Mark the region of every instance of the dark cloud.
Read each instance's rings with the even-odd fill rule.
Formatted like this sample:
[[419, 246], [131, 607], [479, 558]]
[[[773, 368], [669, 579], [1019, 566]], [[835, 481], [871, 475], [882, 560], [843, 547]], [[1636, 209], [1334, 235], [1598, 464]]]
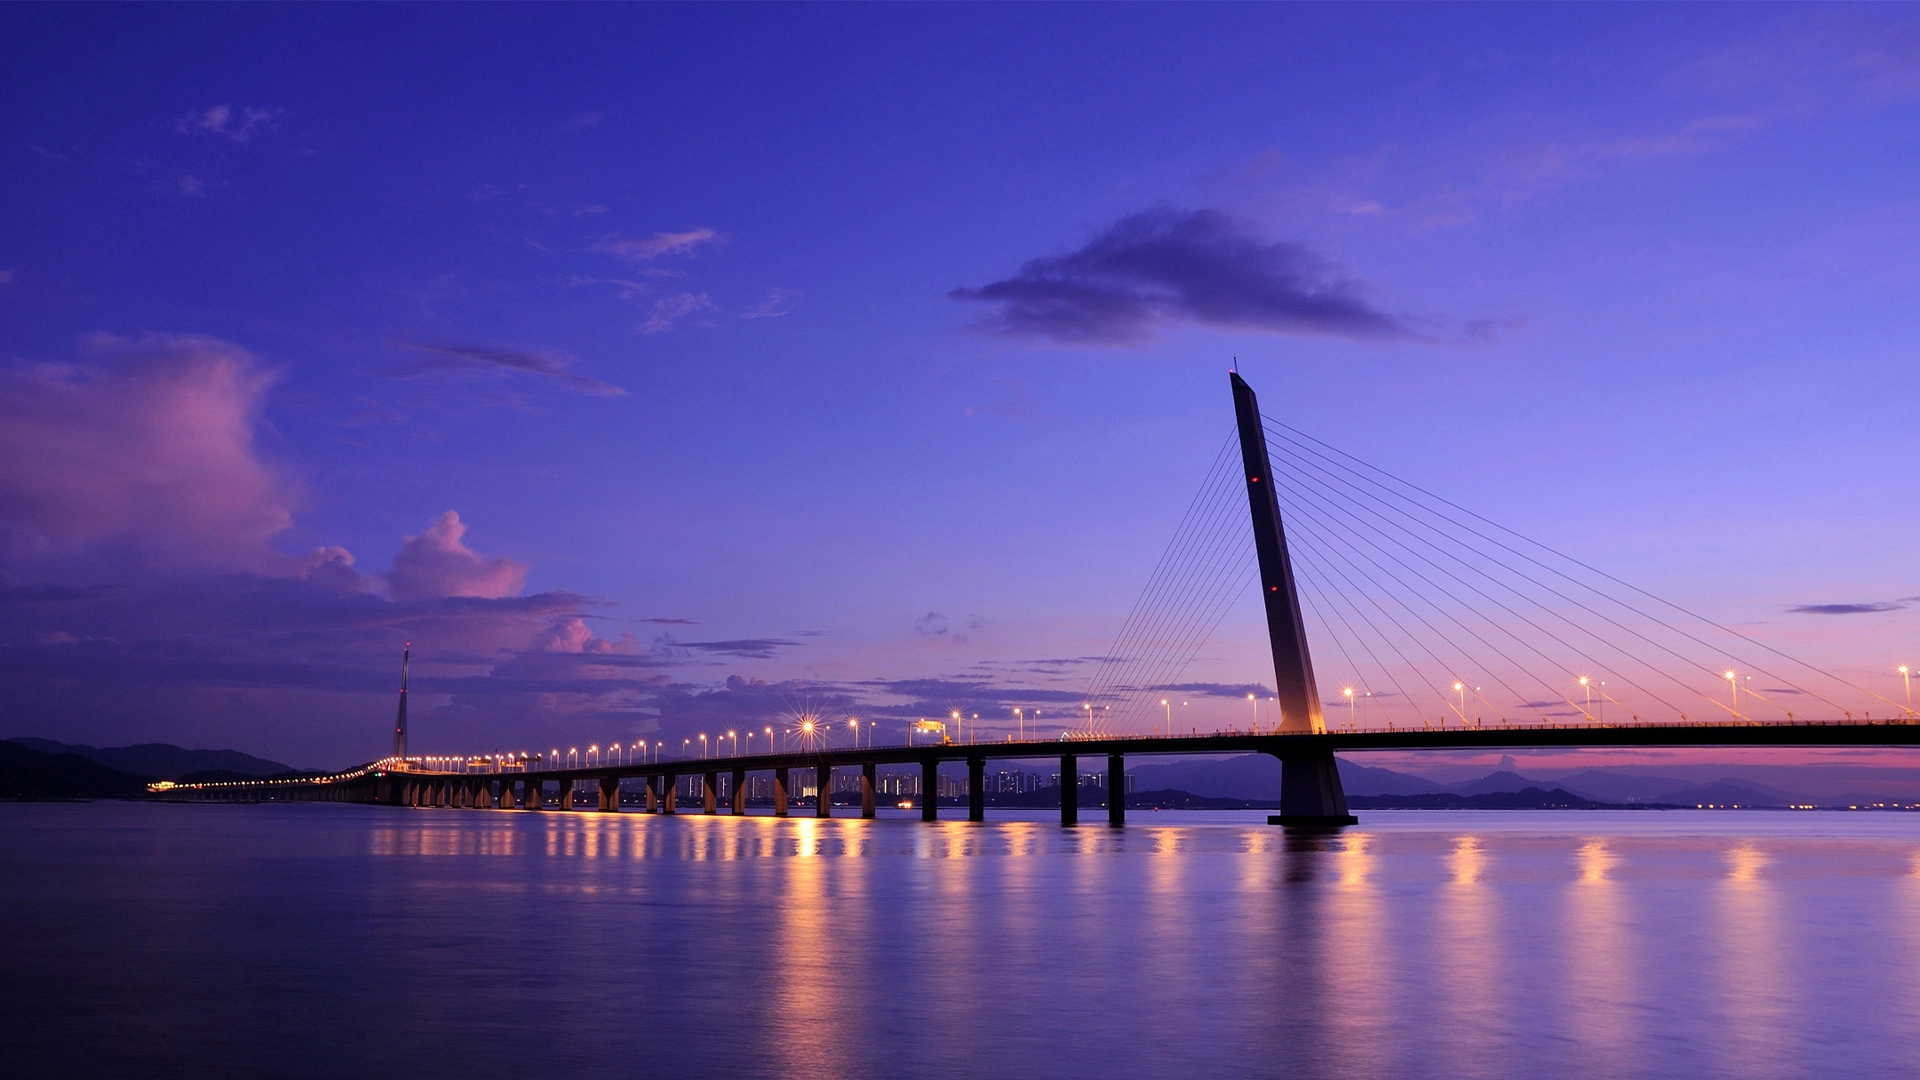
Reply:
[[675, 618], [656, 617], [640, 619], [640, 622], [651, 624], [670, 625], [698, 625], [697, 621], [684, 618]]
[[657, 643], [666, 651], [687, 650], [754, 659], [770, 659], [775, 657], [779, 649], [796, 646], [801, 643], [789, 639], [767, 638], [756, 638], [693, 642], [683, 642], [664, 637]]
[[1189, 210], [1161, 207], [1123, 217], [1075, 252], [1029, 260], [1014, 276], [976, 288], [955, 288], [950, 297], [987, 306], [982, 325], [995, 332], [1071, 344], [1125, 344], [1143, 341], [1162, 327], [1183, 323], [1265, 332], [1333, 335], [1357, 340], [1423, 337], [1405, 319], [1380, 310], [1365, 299], [1363, 284], [1296, 243], [1267, 240], [1243, 223], [1212, 209]]
[[513, 373], [523, 373], [547, 378], [576, 391], [594, 396], [611, 397], [625, 396], [627, 392], [620, 387], [568, 370], [569, 359], [553, 354], [468, 345], [440, 344], [411, 341], [395, 341], [395, 345], [418, 354], [420, 359], [411, 365], [388, 373], [393, 378], [416, 378], [438, 374], [495, 376]]
[[1155, 688], [1159, 692], [1175, 692], [1206, 697], [1239, 698], [1244, 699], [1249, 692], [1263, 699], [1273, 694], [1272, 690], [1260, 684], [1233, 684], [1199, 682], [1176, 684]]
[[1864, 603], [1843, 603], [1796, 605], [1788, 608], [1789, 613], [1825, 615], [1844, 615], [1889, 612], [1902, 609], [1904, 605], [1899, 602], [1866, 602]]

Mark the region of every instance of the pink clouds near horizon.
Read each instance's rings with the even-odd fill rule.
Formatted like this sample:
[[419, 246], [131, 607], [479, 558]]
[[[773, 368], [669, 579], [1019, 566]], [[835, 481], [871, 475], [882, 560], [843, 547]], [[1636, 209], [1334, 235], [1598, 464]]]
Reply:
[[288, 528], [299, 501], [297, 483], [261, 457], [254, 442], [258, 418], [274, 375], [244, 348], [211, 337], [149, 333], [136, 338], [99, 334], [86, 341], [84, 364], [34, 364], [0, 372], [0, 520], [10, 555], [59, 554], [87, 545], [117, 543], [187, 562], [267, 569], [276, 560], [268, 541]]
[[474, 597], [492, 599], [515, 595], [523, 588], [530, 565], [503, 557], [485, 557], [467, 547], [463, 540], [467, 528], [456, 511], [449, 509], [438, 516], [424, 533], [407, 537], [385, 579], [396, 599], [409, 600], [448, 597]]

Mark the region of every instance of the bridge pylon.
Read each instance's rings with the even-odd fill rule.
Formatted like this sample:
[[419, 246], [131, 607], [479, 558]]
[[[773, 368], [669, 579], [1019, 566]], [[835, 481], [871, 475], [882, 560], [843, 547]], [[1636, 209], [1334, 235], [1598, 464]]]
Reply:
[[[1236, 371], [1230, 376], [1270, 643], [1274, 660], [1281, 733], [1304, 734], [1324, 732], [1325, 727], [1279, 505], [1278, 497], [1256, 395]], [[1357, 823], [1349, 811], [1331, 749], [1273, 750], [1282, 763], [1281, 813], [1268, 819], [1274, 824], [1327, 827]]]

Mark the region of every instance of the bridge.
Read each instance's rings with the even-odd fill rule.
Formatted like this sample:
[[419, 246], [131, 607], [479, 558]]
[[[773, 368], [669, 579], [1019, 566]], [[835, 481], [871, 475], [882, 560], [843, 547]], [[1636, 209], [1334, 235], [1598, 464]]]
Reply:
[[[985, 820], [987, 761], [1058, 760], [1061, 824], [1078, 824], [1081, 760], [1105, 766], [1107, 823], [1125, 824], [1124, 768], [1128, 756], [1261, 753], [1281, 762], [1280, 825], [1321, 829], [1353, 824], [1333, 755], [1371, 751], [1559, 747], [1887, 747], [1920, 745], [1920, 724], [1909, 698], [1905, 706], [1686, 610], [1664, 619], [1649, 612], [1663, 601], [1562, 555], [1616, 586], [1596, 585], [1524, 546], [1525, 540], [1401, 480], [1396, 488], [1260, 412], [1252, 387], [1233, 373], [1234, 432], [1089, 689], [1083, 728], [1054, 739], [952, 740], [901, 746], [829, 746], [811, 721], [793, 730], [793, 750], [669, 760], [612, 761], [575, 767], [528, 755], [443, 759], [407, 755], [407, 652], [391, 755], [335, 776], [155, 786], [161, 798], [202, 801], [346, 801], [407, 806], [572, 811], [589, 792], [598, 812], [620, 812], [622, 781], [640, 781], [646, 813], [678, 814], [681, 777], [697, 778], [700, 812], [746, 814], [750, 778], [770, 773], [773, 814], [785, 817], [799, 800], [793, 778], [812, 779], [814, 814], [830, 817], [836, 771], [859, 770], [860, 816], [876, 816], [881, 766], [919, 771], [917, 804], [923, 821], [938, 820], [940, 766], [965, 765], [967, 819]], [[1245, 548], [1219, 542], [1234, 504], [1250, 512], [1257, 577], [1274, 665], [1277, 720], [1261, 731], [1256, 694], [1249, 729], [1177, 735], [1168, 688], [1245, 588], [1233, 569]], [[1329, 721], [1308, 645], [1308, 621], [1320, 627], [1351, 671], [1372, 663], [1377, 673], [1330, 703], [1348, 714]], [[1157, 700], [1167, 721], [1151, 735], [1108, 730], [1114, 716], [1137, 717]], [[1740, 649], [1773, 665], [1743, 664], [1784, 686], [1753, 688], [1750, 674], [1706, 663]], [[1483, 678], [1533, 718], [1481, 717]], [[1289, 546], [1282, 505], [1318, 542], [1311, 557]], [[1304, 455], [1276, 475], [1268, 435], [1272, 433]], [[1310, 618], [1294, 563], [1298, 554], [1319, 598]], [[1837, 716], [1814, 720], [1780, 703], [1789, 699], [1830, 708]], [[1706, 678], [1727, 681], [1728, 702], [1699, 688]], [[1544, 700], [1531, 700], [1519, 686], [1546, 687]], [[1608, 702], [1631, 719], [1606, 723]], [[1711, 720], [1689, 716], [1688, 694]], [[1645, 720], [1637, 710], [1648, 706], [1666, 714]], [[1850, 692], [1861, 715], [1840, 700]]]

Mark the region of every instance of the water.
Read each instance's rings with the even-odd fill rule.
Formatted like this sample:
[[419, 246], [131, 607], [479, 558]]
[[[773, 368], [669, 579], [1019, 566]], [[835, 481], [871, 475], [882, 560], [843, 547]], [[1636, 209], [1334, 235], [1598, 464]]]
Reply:
[[342, 805], [222, 806], [102, 803], [1, 805], [0, 900], [8, 959], [0, 993], [0, 1059], [10, 1077], [456, 1075], [887, 1077], [901, 1076], [1694, 1077], [1912, 1076], [1920, 1073], [1920, 817], [1900, 815], [1672, 812], [1376, 812], [1337, 837], [1292, 837], [1248, 814], [1144, 814], [1125, 830], [1021, 820], [966, 823], [409, 810]]

